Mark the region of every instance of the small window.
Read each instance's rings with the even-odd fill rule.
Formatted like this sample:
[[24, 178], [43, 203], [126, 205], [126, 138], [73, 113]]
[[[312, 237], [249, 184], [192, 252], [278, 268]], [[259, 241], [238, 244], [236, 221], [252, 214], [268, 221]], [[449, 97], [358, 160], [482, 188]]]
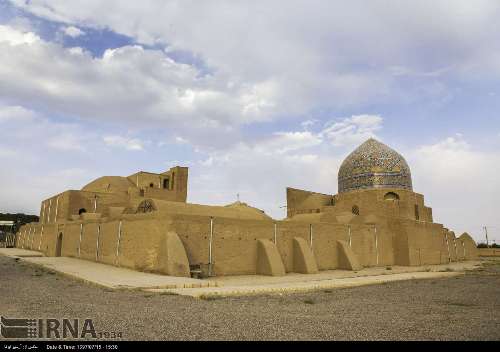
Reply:
[[401, 200], [398, 194], [393, 192], [389, 192], [384, 196], [384, 200], [391, 201]]
[[352, 213], [355, 215], [360, 215], [360, 211], [358, 206], [356, 205], [355, 204], [352, 208]]
[[151, 182], [149, 185], [150, 188], [153, 188], [154, 186], [153, 182], [152, 184]]
[[80, 215], [87, 212], [85, 208], [81, 208], [80, 210], [79, 208], [78, 214]]
[[169, 189], [169, 178], [165, 178], [163, 181], [163, 188], [165, 189]]

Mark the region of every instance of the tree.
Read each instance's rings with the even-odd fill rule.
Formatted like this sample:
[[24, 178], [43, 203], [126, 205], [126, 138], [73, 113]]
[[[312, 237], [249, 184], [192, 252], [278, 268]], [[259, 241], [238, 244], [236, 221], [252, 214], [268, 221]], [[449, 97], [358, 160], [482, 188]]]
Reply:
[[37, 222], [39, 221], [39, 217], [35, 215], [30, 215], [22, 213], [13, 214], [7, 213], [0, 213], [0, 221], [14, 221], [15, 223], [13, 229], [12, 228], [13, 233], [17, 233], [17, 232], [22, 225], [32, 222]]

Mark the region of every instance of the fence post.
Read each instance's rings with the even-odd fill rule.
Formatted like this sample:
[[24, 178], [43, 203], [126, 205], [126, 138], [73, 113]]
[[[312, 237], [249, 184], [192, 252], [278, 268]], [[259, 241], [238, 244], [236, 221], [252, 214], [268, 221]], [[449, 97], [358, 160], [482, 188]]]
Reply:
[[119, 255], [120, 244], [122, 232], [122, 221], [119, 222], [118, 231], [118, 235], [116, 249], [115, 265], [118, 265], [118, 261]]

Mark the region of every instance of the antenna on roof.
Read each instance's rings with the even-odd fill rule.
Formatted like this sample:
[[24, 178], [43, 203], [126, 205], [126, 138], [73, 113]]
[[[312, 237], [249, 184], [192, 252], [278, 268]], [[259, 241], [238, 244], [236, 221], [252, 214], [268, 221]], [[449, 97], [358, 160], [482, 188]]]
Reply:
[[284, 205], [279, 207], [280, 209], [284, 209], [285, 213], [285, 217], [287, 217], [287, 210], [288, 206], [287, 205]]
[[240, 195], [241, 194], [237, 193], [237, 201], [240, 202]]

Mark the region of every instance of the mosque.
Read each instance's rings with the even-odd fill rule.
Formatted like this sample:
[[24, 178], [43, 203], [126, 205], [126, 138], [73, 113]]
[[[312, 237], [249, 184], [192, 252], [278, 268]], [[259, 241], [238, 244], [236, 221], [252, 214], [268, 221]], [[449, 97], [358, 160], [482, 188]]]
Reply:
[[290, 188], [286, 189], [287, 205], [287, 217], [283, 220], [272, 219], [261, 210], [240, 202], [224, 206], [212, 206], [187, 203], [188, 168], [179, 166], [159, 174], [140, 171], [128, 177], [107, 176], [96, 179], [80, 190], [69, 190], [42, 201], [40, 212], [40, 222], [24, 225], [17, 234], [16, 247], [43, 252], [45, 256], [68, 256], [143, 271], [175, 276], [198, 277], [251, 274], [280, 276], [290, 272], [309, 274], [324, 270], [359, 270], [364, 267], [385, 266], [421, 266], [477, 259], [477, 249], [474, 241], [466, 232], [459, 237], [442, 225], [433, 222], [432, 208], [426, 206], [423, 195], [413, 192], [411, 172], [406, 160], [397, 152], [374, 139], [369, 139], [349, 155], [341, 165], [338, 175], [338, 194], [331, 195]]

